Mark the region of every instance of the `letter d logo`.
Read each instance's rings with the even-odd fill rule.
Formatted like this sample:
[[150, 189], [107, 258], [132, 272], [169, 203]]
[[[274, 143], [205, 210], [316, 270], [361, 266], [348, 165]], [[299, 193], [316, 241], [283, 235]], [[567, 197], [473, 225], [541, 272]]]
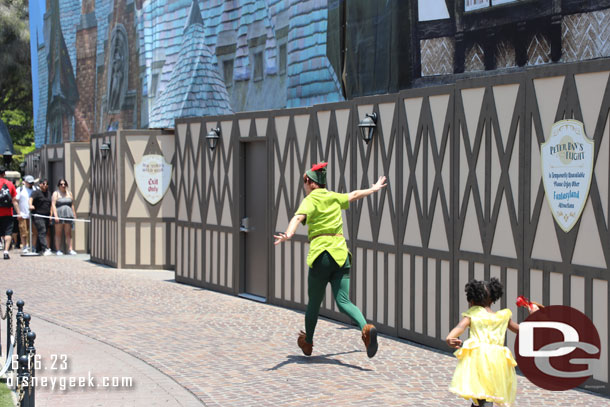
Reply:
[[570, 389], [580, 385], [592, 376], [601, 354], [601, 348], [599, 334], [591, 321], [585, 314], [571, 307], [555, 305], [546, 307], [530, 315], [519, 327], [519, 332], [515, 341], [515, 357], [522, 372], [530, 381], [538, 386], [548, 390], [561, 391]]
[[519, 352], [522, 357], [557, 357], [566, 355], [572, 352], [576, 348], [567, 346], [552, 351], [534, 350], [534, 329], [539, 328], [554, 329], [561, 332], [563, 334], [563, 338], [562, 342], [578, 342], [579, 338], [578, 332], [571, 326], [562, 322], [548, 321], [525, 321], [519, 325]]

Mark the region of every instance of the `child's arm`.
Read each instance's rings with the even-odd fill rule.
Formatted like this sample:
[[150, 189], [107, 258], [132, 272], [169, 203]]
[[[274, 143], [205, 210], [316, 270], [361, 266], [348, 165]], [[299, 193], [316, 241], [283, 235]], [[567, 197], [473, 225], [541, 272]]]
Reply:
[[[508, 328], [511, 331], [516, 334], [518, 334], [519, 330], [519, 324], [510, 319], [509, 321]], [[539, 304], [534, 302], [531, 302], [531, 309], [527, 308], [530, 314], [530, 315], [535, 312], [539, 310]]]
[[459, 348], [463, 342], [458, 337], [469, 327], [470, 323], [470, 317], [465, 317], [451, 330], [446, 339], [447, 344], [452, 348]]

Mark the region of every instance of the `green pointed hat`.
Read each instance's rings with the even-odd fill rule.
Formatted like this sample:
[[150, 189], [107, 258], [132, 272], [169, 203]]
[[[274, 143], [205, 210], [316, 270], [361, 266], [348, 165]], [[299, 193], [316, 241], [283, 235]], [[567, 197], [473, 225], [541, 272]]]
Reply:
[[312, 165], [311, 169], [306, 171], [306, 175], [313, 181], [320, 185], [326, 185], [326, 170], [327, 162], [322, 162]]

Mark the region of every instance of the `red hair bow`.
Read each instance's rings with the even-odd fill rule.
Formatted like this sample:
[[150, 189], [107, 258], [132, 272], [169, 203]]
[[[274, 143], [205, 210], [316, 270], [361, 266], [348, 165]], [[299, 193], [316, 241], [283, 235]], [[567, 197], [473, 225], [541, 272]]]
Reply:
[[320, 162], [320, 163], [312, 165], [311, 171], [317, 171], [322, 169], [327, 166], [328, 163], [326, 162]]

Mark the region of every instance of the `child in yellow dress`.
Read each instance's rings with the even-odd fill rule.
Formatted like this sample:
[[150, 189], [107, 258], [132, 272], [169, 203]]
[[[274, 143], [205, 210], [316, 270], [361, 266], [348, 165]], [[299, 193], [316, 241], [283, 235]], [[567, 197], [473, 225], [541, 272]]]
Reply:
[[[512, 312], [508, 309], [503, 309], [495, 312], [489, 307], [503, 295], [503, 287], [499, 279], [493, 278], [488, 282], [472, 280], [466, 284], [465, 289], [467, 298], [470, 308], [462, 314], [463, 318], [453, 330], [448, 334], [446, 341], [449, 346], [458, 350], [453, 354], [459, 359], [449, 390], [458, 395], [473, 402], [472, 406], [485, 406], [487, 401], [503, 407], [509, 406], [514, 402], [516, 394], [516, 379], [515, 368], [517, 364], [509, 348], [504, 346], [505, 336], [507, 328], [518, 334], [519, 324], [511, 320]], [[458, 338], [467, 328], [471, 328], [469, 338], [463, 342]], [[535, 305], [532, 312], [538, 309]]]

